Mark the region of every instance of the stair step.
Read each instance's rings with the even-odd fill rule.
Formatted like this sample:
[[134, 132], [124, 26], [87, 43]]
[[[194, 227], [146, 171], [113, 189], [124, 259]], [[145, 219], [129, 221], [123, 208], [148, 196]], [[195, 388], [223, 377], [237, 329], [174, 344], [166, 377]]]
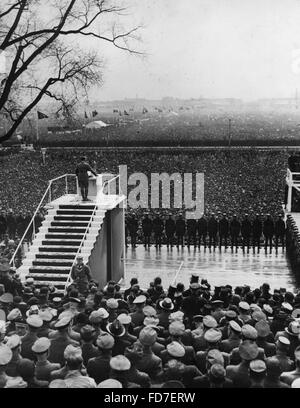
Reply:
[[70, 268], [67, 266], [57, 266], [55, 265], [51, 266], [47, 265], [45, 266], [33, 266], [28, 269], [31, 271], [41, 271], [39, 270], [45, 271], [49, 270], [55, 272], [53, 271], [59, 272], [66, 271], [66, 273], [69, 272]]
[[45, 259], [49, 260], [52, 259], [56, 259], [65, 260], [69, 259], [70, 260], [74, 260], [75, 255], [74, 254], [59, 252], [41, 252], [36, 254], [36, 260], [40, 260]]
[[68, 259], [70, 260], [64, 259], [59, 260], [55, 259], [46, 259], [48, 258], [44, 259], [34, 260], [32, 263], [33, 266], [53, 266], [57, 267], [58, 266], [71, 267], [73, 263], [73, 259]]
[[34, 281], [34, 285], [37, 287], [48, 285], [53, 285], [59, 289], [64, 290], [66, 282], [60, 281], [53, 281], [48, 279], [47, 281]]
[[79, 215], [90, 216], [93, 214], [94, 210], [92, 209], [58, 209], [56, 212], [57, 215]]
[[81, 240], [65, 239], [61, 239], [57, 240], [53, 239], [49, 239], [45, 240], [42, 240], [42, 245], [48, 246], [51, 245], [57, 246], [64, 245], [79, 247], [81, 243]]
[[71, 214], [73, 215], [55, 215], [54, 218], [55, 221], [62, 220], [80, 221], [87, 221], [89, 222], [91, 218], [91, 216], [83, 216], [77, 215]]
[[85, 234], [86, 228], [76, 227], [62, 227], [56, 226], [58, 227], [52, 227], [48, 228], [48, 233], [62, 233], [66, 232], [67, 233], [82, 234], [83, 236], [84, 232]]
[[84, 236], [84, 233], [79, 234], [77, 233], [64, 233], [52, 232], [50, 233], [46, 233], [45, 235], [45, 239], [62, 239], [62, 240], [66, 238], [66, 237], [70, 237], [72, 239], [77, 239], [81, 241]]
[[63, 226], [68, 227], [72, 225], [75, 226], [81, 227], [85, 227], [86, 228], [88, 226], [89, 222], [79, 221], [74, 221], [70, 220], [70, 221], [65, 220], [63, 221], [52, 221], [51, 224], [51, 228], [57, 226]]
[[55, 246], [41, 246], [43, 247], [39, 247], [39, 252], [73, 252], [75, 256], [76, 252], [77, 254], [78, 249], [77, 247], [71, 246], [63, 246], [59, 247]]
[[54, 279], [57, 281], [58, 280], [62, 282], [66, 282], [68, 278], [69, 274], [60, 274], [42, 273], [32, 273], [30, 272], [27, 276], [27, 277], [31, 277], [35, 279], [43, 280], [47, 280]]
[[96, 205], [89, 204], [91, 205], [85, 204], [87, 205], [79, 204], [76, 204], [72, 205], [59, 205], [59, 209], [90, 209], [94, 210], [95, 206]]

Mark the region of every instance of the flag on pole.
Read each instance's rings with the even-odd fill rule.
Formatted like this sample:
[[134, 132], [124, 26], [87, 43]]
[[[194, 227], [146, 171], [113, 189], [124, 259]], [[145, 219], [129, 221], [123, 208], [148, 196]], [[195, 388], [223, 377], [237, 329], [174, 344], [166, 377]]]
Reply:
[[37, 111], [38, 119], [45, 119], [49, 117], [45, 114], [39, 111]]

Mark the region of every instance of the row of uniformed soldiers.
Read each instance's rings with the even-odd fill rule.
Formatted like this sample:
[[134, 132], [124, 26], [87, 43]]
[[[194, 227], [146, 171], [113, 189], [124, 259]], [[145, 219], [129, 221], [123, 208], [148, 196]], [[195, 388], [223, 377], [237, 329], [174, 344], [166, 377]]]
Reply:
[[[264, 238], [264, 246], [272, 248], [274, 239], [276, 249], [280, 243], [283, 247], [285, 243], [286, 226], [281, 213], [274, 222], [269, 213], [263, 221], [258, 213], [252, 222], [247, 213], [240, 222], [235, 214], [230, 221], [225, 213], [218, 220], [213, 212], [208, 219], [203, 215], [199, 220], [191, 219], [185, 220], [181, 214], [174, 220], [171, 213], [165, 221], [158, 215], [152, 218], [147, 213], [141, 222], [141, 228], [143, 235], [145, 248], [151, 246], [151, 238], [153, 234], [156, 247], [161, 247], [163, 239], [167, 246], [173, 246], [175, 242], [177, 247], [185, 245], [185, 237], [188, 248], [191, 244], [196, 247], [202, 245], [210, 247], [223, 246], [227, 247], [229, 242], [232, 248], [241, 244], [242, 248], [250, 248], [250, 246], [260, 248], [262, 238]], [[133, 214], [126, 219], [126, 241], [130, 235], [132, 247], [136, 247], [137, 238], [139, 229], [139, 223]]]

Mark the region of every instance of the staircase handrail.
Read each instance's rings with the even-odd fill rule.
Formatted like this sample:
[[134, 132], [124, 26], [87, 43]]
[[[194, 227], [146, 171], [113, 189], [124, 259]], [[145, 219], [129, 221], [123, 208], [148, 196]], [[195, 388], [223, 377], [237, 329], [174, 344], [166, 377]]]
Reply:
[[[107, 184], [109, 186], [112, 181], [119, 179], [119, 183], [120, 181], [120, 175], [118, 175], [109, 180], [107, 180], [103, 183], [102, 188], [102, 194], [104, 189], [104, 188]], [[120, 184], [119, 186], [119, 196], [120, 194]], [[110, 194], [110, 191], [108, 187], [108, 194]]]
[[[26, 236], [32, 224], [33, 224], [33, 237], [35, 234], [35, 218], [42, 204], [48, 193], [51, 189], [53, 182], [54, 182], [62, 178], [66, 178], [69, 176], [76, 176], [73, 174], [65, 174], [63, 175], [55, 178], [48, 181], [48, 186], [37, 207], [32, 218], [25, 231], [9, 263], [10, 265], [12, 264], [14, 268], [15, 266], [15, 256], [16, 258], [18, 252], [22, 246]], [[51, 200], [52, 199], [48, 200], [51, 201]]]
[[69, 285], [69, 281], [70, 283], [72, 280], [71, 276], [72, 272], [72, 270], [76, 262], [78, 256], [80, 252], [84, 242], [89, 229], [93, 220], [93, 218], [97, 209], [97, 205], [95, 205], [94, 208], [92, 215], [91, 214], [90, 220], [85, 230], [85, 232], [81, 240], [80, 246], [79, 247], [77, 251], [72, 264], [70, 268], [69, 274], [66, 282], [64, 291], [64, 295], [66, 294], [66, 290]]

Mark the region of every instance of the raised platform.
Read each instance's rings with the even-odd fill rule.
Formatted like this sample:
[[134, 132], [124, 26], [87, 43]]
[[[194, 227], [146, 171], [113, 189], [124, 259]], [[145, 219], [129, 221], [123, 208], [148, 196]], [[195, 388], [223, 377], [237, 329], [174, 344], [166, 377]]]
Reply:
[[90, 199], [89, 201], [83, 201], [78, 195], [74, 194], [66, 194], [51, 202], [47, 207], [52, 208], [58, 207], [60, 205], [74, 205], [86, 206], [97, 205], [99, 209], [110, 210], [121, 204], [127, 197], [120, 195], [109, 195], [103, 194], [94, 199]]
[[229, 284], [235, 286], [247, 284], [253, 287], [260, 287], [264, 282], [268, 282], [272, 289], [277, 288], [284, 287], [292, 291], [298, 286], [289, 265], [285, 252], [279, 247], [277, 255], [274, 248], [271, 252], [266, 253], [262, 248], [259, 253], [253, 253], [253, 251], [243, 253], [242, 249], [238, 249], [238, 252], [218, 248], [210, 250], [203, 247], [195, 250], [186, 248], [177, 250], [177, 248], [169, 249], [164, 245], [159, 251], [153, 246], [147, 251], [141, 244], [134, 250], [128, 248], [126, 252], [126, 261], [125, 286], [128, 287], [131, 277], [137, 277], [141, 286], [145, 288], [149, 288], [149, 283], [157, 276], [161, 277], [164, 288], [167, 289], [169, 285], [173, 281], [182, 261], [183, 265], [177, 277], [177, 282], [181, 282], [188, 286], [190, 277], [193, 272], [200, 274], [200, 277], [205, 278], [214, 286], [217, 286]]

